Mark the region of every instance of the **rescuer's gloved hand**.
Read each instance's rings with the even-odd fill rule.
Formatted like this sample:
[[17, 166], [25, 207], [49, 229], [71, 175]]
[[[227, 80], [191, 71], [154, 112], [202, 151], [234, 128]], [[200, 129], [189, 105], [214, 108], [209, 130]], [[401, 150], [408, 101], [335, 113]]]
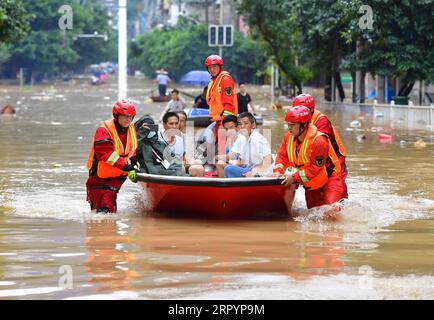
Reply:
[[130, 164], [126, 164], [122, 169], [122, 171], [128, 172], [134, 170], [134, 167]]
[[132, 170], [128, 172], [128, 177], [133, 183], [137, 183], [137, 175], [135, 170]]

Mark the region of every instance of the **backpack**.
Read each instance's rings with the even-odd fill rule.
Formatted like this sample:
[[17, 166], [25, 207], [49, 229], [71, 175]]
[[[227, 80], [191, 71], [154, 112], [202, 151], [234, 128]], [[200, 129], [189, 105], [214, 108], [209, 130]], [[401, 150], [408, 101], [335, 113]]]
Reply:
[[145, 115], [138, 120], [135, 124], [135, 126], [137, 133], [138, 146], [136, 151], [137, 159], [141, 167], [141, 171], [151, 174], [161, 175], [180, 176], [182, 175], [182, 162], [175, 159], [170, 160], [167, 167], [164, 162], [165, 159], [172, 159], [168, 155], [169, 150], [166, 143], [158, 140], [158, 133], [157, 131], [153, 137], [149, 137], [150, 131], [146, 128], [141, 127], [144, 124], [154, 124], [154, 121], [151, 116]]

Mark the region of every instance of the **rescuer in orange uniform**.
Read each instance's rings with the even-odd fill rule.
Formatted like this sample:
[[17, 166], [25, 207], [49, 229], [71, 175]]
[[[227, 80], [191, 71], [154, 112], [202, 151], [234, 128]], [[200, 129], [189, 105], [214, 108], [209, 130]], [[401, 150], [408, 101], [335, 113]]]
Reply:
[[89, 171], [89, 177], [86, 184], [87, 194], [87, 200], [90, 204], [92, 210], [104, 213], [115, 213], [117, 209], [116, 201], [118, 193], [127, 176], [132, 182], [137, 182], [136, 172], [134, 167], [137, 162], [136, 156], [137, 140], [136, 130], [132, 121], [136, 113], [135, 106], [131, 103], [122, 99], [116, 103], [113, 108], [113, 119], [104, 121], [95, 133], [87, 163], [87, 167]]
[[[307, 207], [311, 208], [337, 202], [343, 198], [344, 188], [340, 164], [339, 160], [327, 136], [310, 123], [312, 118], [310, 110], [304, 106], [298, 106], [290, 109], [285, 116], [289, 131], [284, 137], [276, 158], [274, 172], [275, 175], [285, 175], [285, 180], [281, 183], [289, 186], [294, 183], [302, 184], [305, 189], [305, 196]], [[292, 173], [286, 174], [286, 169], [290, 167], [294, 168]]]
[[338, 156], [341, 167], [341, 171], [344, 183], [344, 194], [343, 198], [348, 198], [347, 186], [345, 180], [348, 174], [346, 163], [346, 151], [341, 139], [337, 131], [331, 123], [327, 116], [322, 113], [317, 109], [315, 107], [315, 99], [309, 94], [301, 94], [294, 98], [293, 107], [303, 105], [310, 109], [312, 116], [311, 124], [315, 125], [319, 131], [327, 135], [332, 145], [337, 156]]
[[211, 120], [216, 122], [216, 133], [221, 124], [223, 117], [230, 115], [238, 115], [238, 104], [234, 81], [229, 72], [223, 70], [224, 61], [219, 55], [211, 55], [205, 59], [204, 66], [210, 74], [212, 78], [211, 82], [208, 86], [206, 100], [209, 106]]

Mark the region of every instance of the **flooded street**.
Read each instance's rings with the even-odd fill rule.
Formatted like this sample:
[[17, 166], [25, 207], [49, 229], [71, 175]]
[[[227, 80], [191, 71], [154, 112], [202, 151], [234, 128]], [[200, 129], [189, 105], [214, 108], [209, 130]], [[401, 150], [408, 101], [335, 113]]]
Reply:
[[[319, 107], [335, 122], [347, 149], [349, 200], [345, 205], [342, 222], [317, 221], [317, 211], [305, 209], [303, 190], [298, 190], [294, 207], [302, 215], [294, 220], [238, 221], [223, 221], [168, 218], [143, 212], [143, 200], [139, 186], [127, 181], [118, 196], [118, 215], [92, 214], [86, 200], [85, 183], [88, 175], [85, 166], [93, 134], [100, 122], [111, 117], [112, 107], [118, 96], [115, 83], [104, 86], [38, 87], [22, 92], [16, 87], [0, 87], [0, 106], [9, 103], [17, 109], [17, 116], [12, 118], [0, 118], [0, 134], [2, 150], [0, 154], [0, 299], [325, 299], [434, 299], [434, 131], [393, 129], [359, 108]], [[158, 116], [165, 104], [151, 103], [147, 97], [151, 88], [132, 80], [129, 94], [137, 106], [138, 117], [147, 113]], [[273, 152], [277, 151], [284, 133], [283, 112], [263, 111], [265, 127], [271, 127]], [[380, 143], [377, 138], [379, 131], [392, 133], [395, 137], [391, 143]], [[256, 104], [266, 107], [263, 96], [256, 92], [252, 96]], [[72, 276], [71, 286], [64, 287], [64, 277], [69, 271]], [[418, 148], [413, 144], [420, 137], [426, 142], [426, 147]], [[352, 120], [361, 120], [361, 128], [350, 128]], [[357, 136], [364, 134], [365, 140], [358, 142]]]

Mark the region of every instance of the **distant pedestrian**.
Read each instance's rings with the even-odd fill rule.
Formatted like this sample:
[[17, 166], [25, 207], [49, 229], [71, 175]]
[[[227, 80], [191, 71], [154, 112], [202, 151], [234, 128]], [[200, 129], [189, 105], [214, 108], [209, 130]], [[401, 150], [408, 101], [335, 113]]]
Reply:
[[159, 96], [166, 96], [166, 91], [168, 83], [172, 81], [168, 75], [168, 72], [163, 68], [162, 68], [156, 72], [158, 73], [157, 78], [153, 81], [158, 83]]
[[246, 86], [244, 82], [240, 82], [242, 83], [239, 83], [239, 93], [237, 93], [238, 105], [238, 111], [240, 114], [244, 112], [250, 112], [249, 107], [249, 105], [251, 109], [253, 114], [256, 115], [256, 110], [253, 105], [251, 96], [247, 93], [246, 88]]

